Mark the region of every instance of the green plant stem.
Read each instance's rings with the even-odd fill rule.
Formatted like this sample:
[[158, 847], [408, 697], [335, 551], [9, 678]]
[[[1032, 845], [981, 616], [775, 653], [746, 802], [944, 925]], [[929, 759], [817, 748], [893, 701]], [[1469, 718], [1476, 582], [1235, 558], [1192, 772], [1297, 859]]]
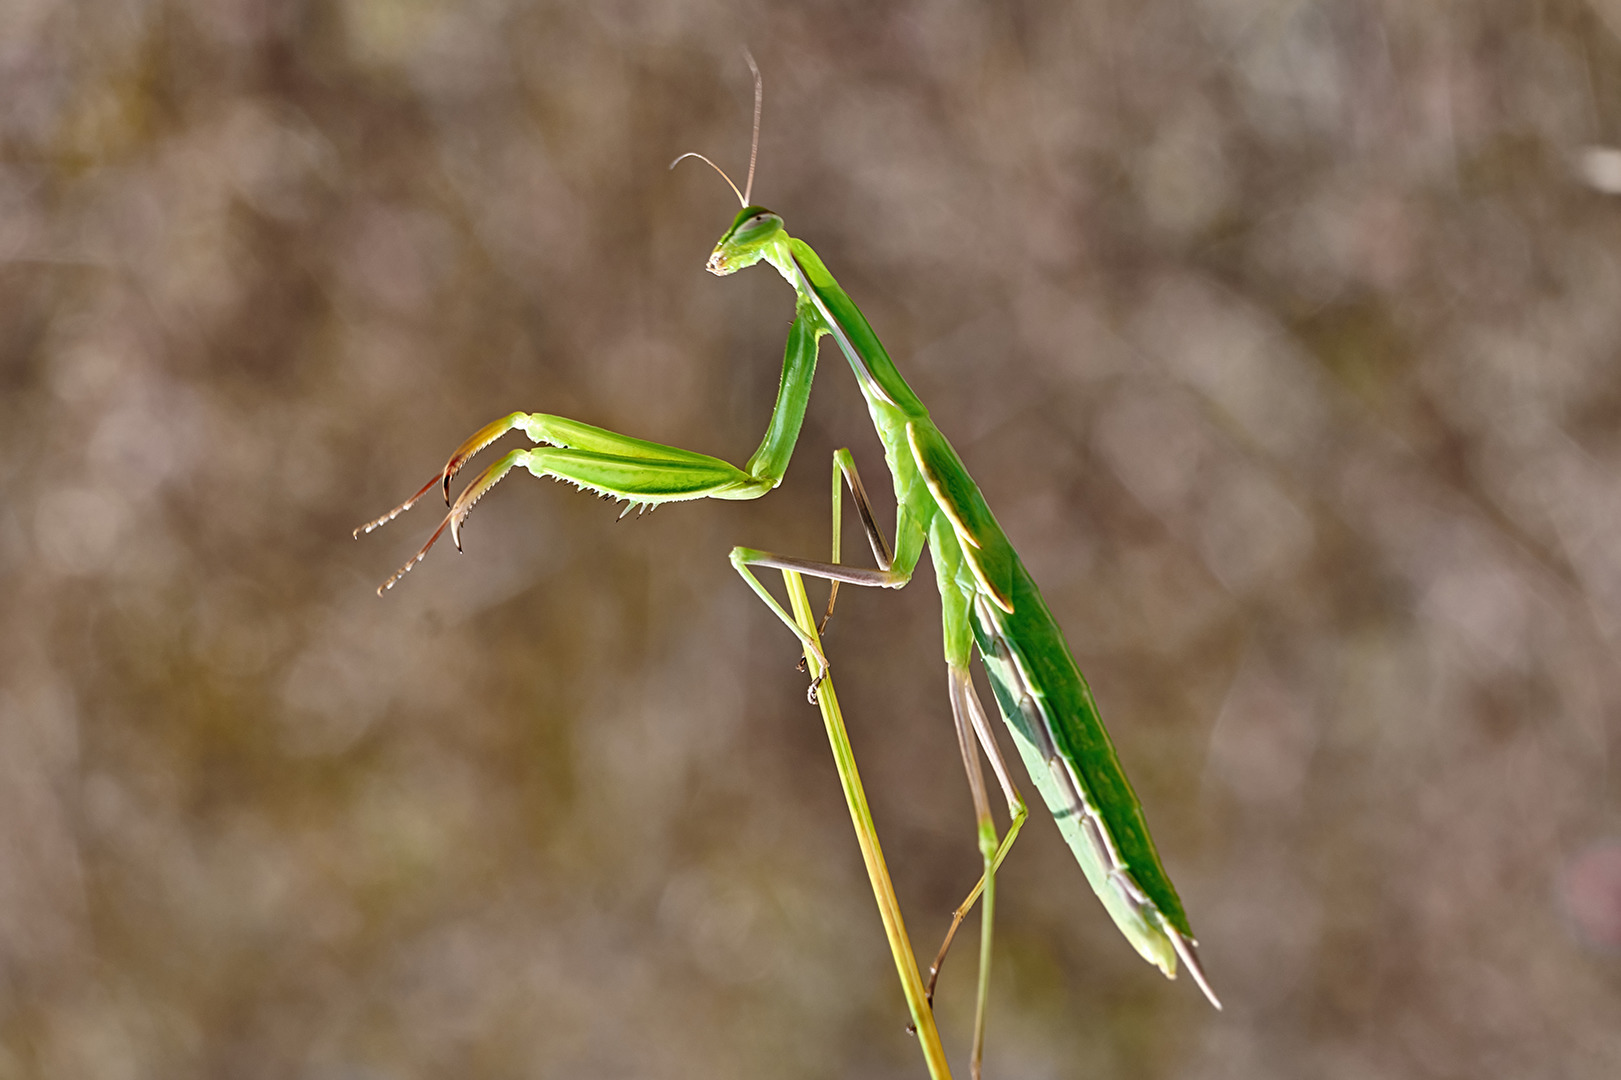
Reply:
[[[949, 1068], [898, 903], [882, 852], [830, 676], [817, 687], [817, 698], [859, 844], [920, 1045], [932, 1080], [950, 1080]], [[798, 572], [782, 571], [796, 623], [819, 648], [816, 620]], [[820, 665], [808, 647], [805, 660], [813, 672]]]

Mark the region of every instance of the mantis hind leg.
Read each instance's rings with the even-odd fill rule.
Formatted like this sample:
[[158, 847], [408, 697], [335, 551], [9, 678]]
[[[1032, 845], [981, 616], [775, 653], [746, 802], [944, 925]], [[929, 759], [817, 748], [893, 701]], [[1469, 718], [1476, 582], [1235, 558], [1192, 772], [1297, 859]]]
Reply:
[[[939, 972], [959, 927], [981, 893], [984, 899], [971, 1073], [977, 1079], [980, 1074], [994, 922], [995, 874], [1020, 832], [1028, 812], [1012, 781], [967, 668], [948, 666], [949, 692], [958, 739], [975, 806], [980, 851], [985, 864], [982, 876], [957, 910], [929, 973], [925, 995], [931, 1006]], [[1006, 835], [998, 842], [988, 800], [986, 785], [974, 745], [976, 741], [989, 759], [1008, 806], [1011, 821]]]

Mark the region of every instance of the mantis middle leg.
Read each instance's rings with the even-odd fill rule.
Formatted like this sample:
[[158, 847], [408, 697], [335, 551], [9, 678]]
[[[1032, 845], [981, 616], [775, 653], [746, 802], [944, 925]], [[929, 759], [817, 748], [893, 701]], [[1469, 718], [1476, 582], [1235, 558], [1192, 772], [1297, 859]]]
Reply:
[[[915, 513], [903, 503], [897, 510], [896, 548], [892, 550], [880, 529], [850, 451], [846, 448], [834, 452], [832, 478], [832, 562], [820, 562], [737, 546], [729, 555], [735, 569], [766, 606], [804, 643], [809, 644], [790, 615], [756, 577], [750, 567], [760, 566], [795, 571], [832, 582], [828, 607], [819, 629], [823, 629], [831, 616], [839, 583], [897, 589], [907, 585], [922, 551], [925, 532]], [[841, 476], [855, 503], [878, 567], [872, 570], [840, 564], [841, 509]], [[815, 650], [823, 669], [813, 674], [810, 696], [814, 699], [815, 689], [827, 672], [825, 656]]]

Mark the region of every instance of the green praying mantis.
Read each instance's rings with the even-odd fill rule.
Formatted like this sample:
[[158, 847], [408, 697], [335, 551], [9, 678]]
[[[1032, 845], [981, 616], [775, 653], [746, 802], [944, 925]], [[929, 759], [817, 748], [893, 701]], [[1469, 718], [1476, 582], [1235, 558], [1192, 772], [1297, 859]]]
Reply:
[[[723, 175], [743, 206], [708, 257], [708, 272], [724, 277], [764, 260], [786, 280], [797, 298], [777, 398], [760, 446], [741, 468], [716, 457], [630, 437], [552, 414], [515, 412], [480, 429], [456, 449], [440, 472], [401, 505], [355, 531], [356, 538], [392, 520], [437, 487], [450, 509], [427, 543], [377, 590], [380, 596], [423, 559], [447, 528], [460, 550], [460, 528], [475, 504], [515, 467], [639, 507], [696, 499], [754, 500], [776, 487], [785, 475], [805, 416], [821, 339], [829, 335], [850, 364], [884, 450], [897, 504], [893, 548], [883, 535], [849, 449], [835, 452], [832, 473], [833, 558], [824, 563], [737, 546], [729, 556], [738, 574], [814, 658], [810, 696], [830, 671], [826, 655], [755, 576], [754, 568], [776, 568], [830, 580], [829, 618], [841, 584], [898, 589], [909, 583], [926, 546], [930, 552], [941, 598], [948, 696], [975, 807], [984, 874], [955, 914], [930, 976], [929, 993], [957, 928], [982, 893], [984, 904], [974, 1058], [976, 1075], [981, 1052], [996, 872], [1028, 816], [971, 679], [970, 659], [978, 651], [998, 708], [1024, 763], [1096, 895], [1134, 949], [1171, 978], [1180, 959], [1214, 1007], [1221, 1007], [1201, 968], [1191, 928], [1088, 687], [1050, 610], [961, 460], [895, 366], [864, 316], [806, 243], [787, 234], [781, 215], [750, 202], [761, 112], [757, 68], [754, 147], [744, 191], [703, 155], [695, 156]], [[874, 570], [840, 562], [841, 485], [848, 488], [877, 564]], [[515, 428], [536, 445], [507, 452], [451, 501], [450, 482], [474, 455]], [[998, 839], [975, 742], [991, 764], [1011, 817], [1007, 833]]]

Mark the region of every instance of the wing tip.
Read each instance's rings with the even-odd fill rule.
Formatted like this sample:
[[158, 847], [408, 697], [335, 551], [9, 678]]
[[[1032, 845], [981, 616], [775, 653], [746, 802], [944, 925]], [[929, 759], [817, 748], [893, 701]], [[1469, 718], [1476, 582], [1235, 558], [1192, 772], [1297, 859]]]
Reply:
[[1223, 1005], [1211, 987], [1197, 954], [1195, 941], [1173, 928], [1167, 929], [1174, 948], [1201, 991], [1216, 1010], [1223, 1011]]

